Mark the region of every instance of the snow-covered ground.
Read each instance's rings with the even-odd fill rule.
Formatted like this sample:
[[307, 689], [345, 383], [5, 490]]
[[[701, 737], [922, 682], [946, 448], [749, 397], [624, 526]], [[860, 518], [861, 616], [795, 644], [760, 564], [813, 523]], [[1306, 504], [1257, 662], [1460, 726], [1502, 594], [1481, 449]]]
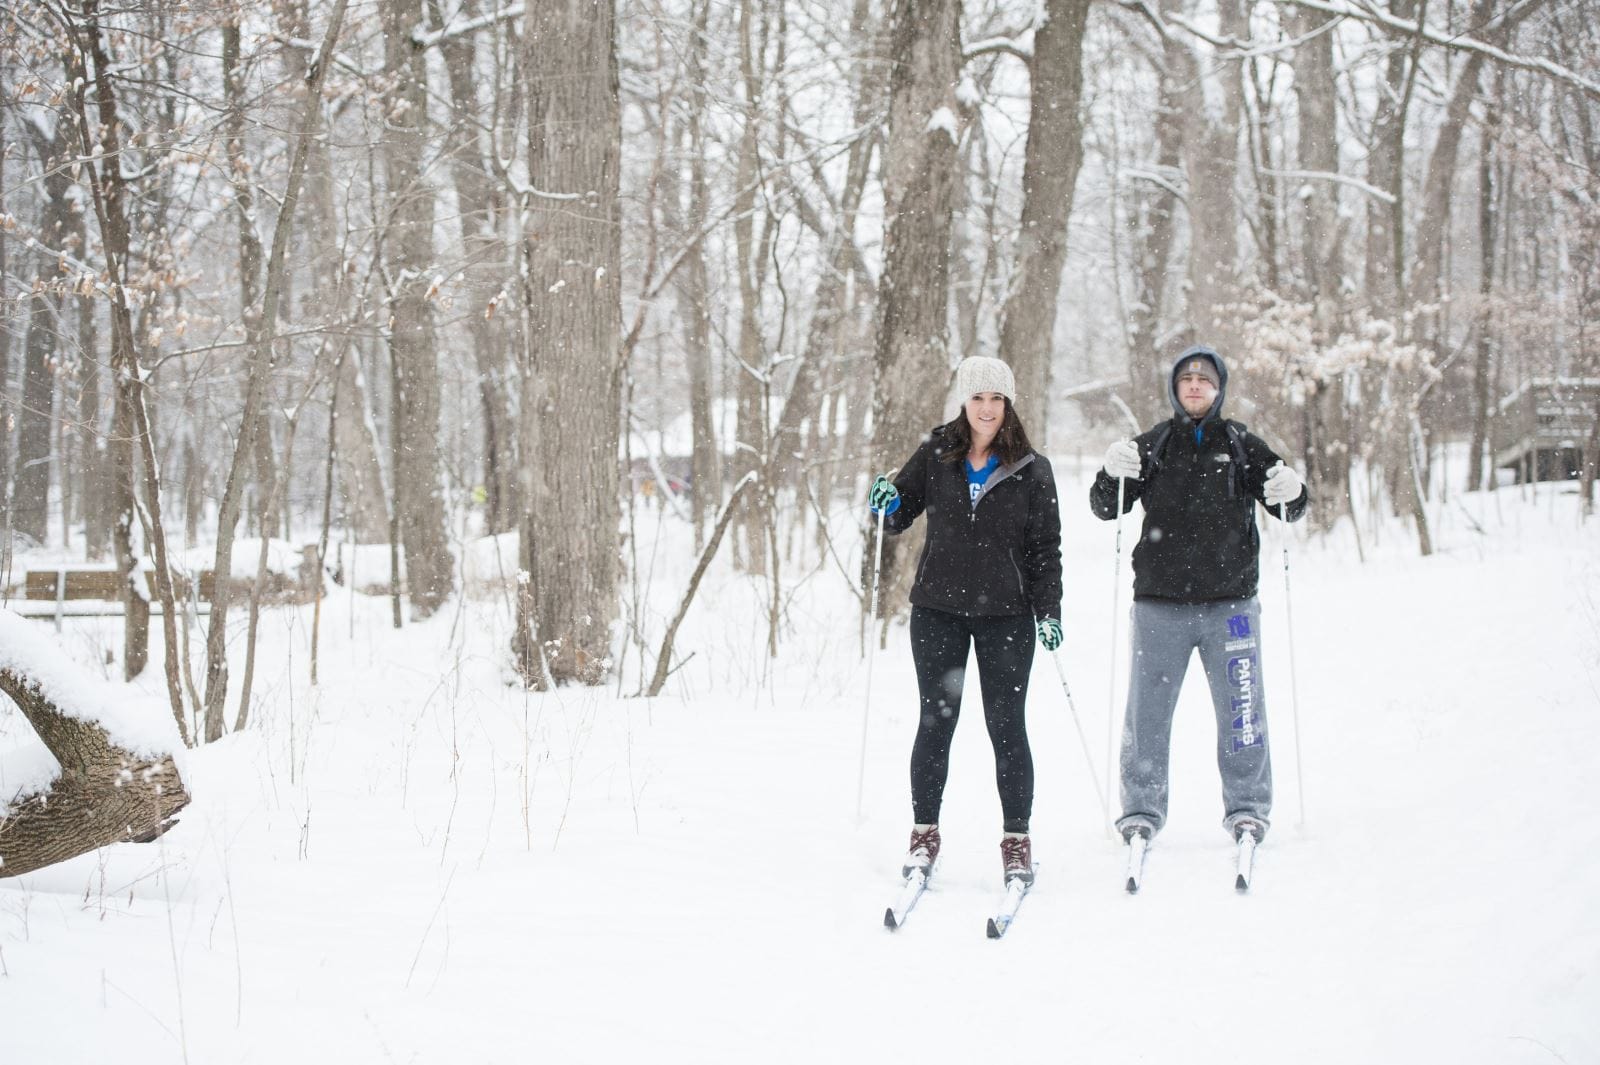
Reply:
[[[0, 882], [0, 1064], [126, 1062], [972, 1062], [979, 1061], [1600, 1063], [1600, 830], [1592, 794], [1600, 759], [1600, 536], [1582, 527], [1570, 486], [1451, 500], [1437, 511], [1438, 555], [1424, 560], [1398, 523], [1359, 560], [1349, 534], [1291, 546], [1297, 715], [1291, 711], [1282, 542], [1271, 522], [1263, 555], [1264, 665], [1280, 794], [1251, 894], [1234, 893], [1203, 684], [1195, 667], [1177, 717], [1172, 819], [1151, 855], [1143, 893], [1129, 897], [1056, 671], [1039, 656], [1029, 710], [1038, 781], [1033, 837], [1041, 878], [1009, 937], [989, 942], [982, 923], [999, 894], [999, 807], [974, 684], [957, 738], [942, 823], [946, 853], [934, 886], [902, 932], [882, 929], [910, 819], [906, 767], [916, 713], [906, 632], [897, 627], [873, 666], [863, 820], [856, 820], [857, 768], [867, 691], [851, 596], [833, 565], [799, 576], [778, 661], [765, 658], [764, 588], [718, 561], [677, 644], [690, 659], [655, 701], [619, 697], [617, 688], [528, 694], [508, 681], [506, 603], [483, 595], [395, 632], [386, 601], [334, 594], [323, 614], [319, 688], [308, 685], [310, 607], [267, 611], [251, 728], [180, 758], [194, 801], [172, 833]], [[1063, 663], [1098, 772], [1107, 754], [1114, 531], [1086, 514], [1084, 472], [1064, 471], [1068, 605]], [[644, 623], [655, 640], [691, 566], [682, 527], [640, 515], [639, 567], [654, 572]], [[114, 619], [71, 619], [58, 643], [96, 677], [118, 641]], [[0, 747], [24, 765], [32, 735], [10, 704], [0, 709]], [[162, 713], [159, 647], [135, 697]]]

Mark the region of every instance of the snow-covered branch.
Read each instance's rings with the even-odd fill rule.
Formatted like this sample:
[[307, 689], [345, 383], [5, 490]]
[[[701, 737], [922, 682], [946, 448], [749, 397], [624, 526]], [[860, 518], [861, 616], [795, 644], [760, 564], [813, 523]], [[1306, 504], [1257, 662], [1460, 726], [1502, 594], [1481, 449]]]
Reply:
[[[1339, 0], [1278, 0], [1299, 7], [1374, 24], [1399, 34], [1419, 37], [1430, 44], [1467, 52], [1476, 52], [1509, 67], [1538, 73], [1571, 86], [1596, 100], [1600, 100], [1600, 84], [1542, 57], [1529, 57], [1510, 53], [1500, 48], [1469, 36], [1452, 34], [1410, 21], [1365, 3], [1357, 7]], [[1518, 5], [1501, 17], [1498, 24], [1526, 9], [1526, 5]]]
[[1347, 185], [1357, 189], [1368, 196], [1391, 206], [1395, 203], [1395, 195], [1353, 176], [1336, 172], [1287, 169], [1275, 169], [1261, 168], [1261, 173], [1276, 177], [1305, 180], [1322, 180]]
[[1025, 63], [1031, 63], [1034, 53], [1034, 30], [1031, 28], [1016, 36], [996, 36], [969, 43], [963, 50], [962, 56], [963, 62], [969, 62], [976, 58], [989, 54], [1005, 54], [1013, 56]]
[[444, 41], [465, 35], [494, 25], [500, 22], [521, 17], [525, 12], [525, 4], [514, 4], [503, 9], [459, 22], [439, 30], [431, 30], [420, 24], [412, 31], [411, 39], [419, 47], [424, 49], [434, 47]]

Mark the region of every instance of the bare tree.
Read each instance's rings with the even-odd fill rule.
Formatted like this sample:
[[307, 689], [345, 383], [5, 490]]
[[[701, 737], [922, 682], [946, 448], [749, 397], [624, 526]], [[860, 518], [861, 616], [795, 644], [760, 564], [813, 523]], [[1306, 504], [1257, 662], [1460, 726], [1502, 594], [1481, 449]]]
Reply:
[[[74, 77], [73, 103], [80, 141], [87, 151], [94, 145], [102, 165], [85, 165], [106, 261], [112, 330], [111, 363], [116, 379], [118, 415], [113, 430], [129, 442], [124, 464], [114, 465], [115, 477], [127, 479], [126, 511], [117, 519], [119, 560], [127, 579], [124, 601], [128, 630], [125, 667], [131, 677], [142, 669], [149, 608], [144, 587], [135, 585], [138, 574], [130, 537], [135, 506], [153, 554], [157, 593], [163, 605], [164, 666], [171, 708], [185, 743], [190, 742], [182, 703], [175, 603], [162, 516], [161, 485], [130, 303], [132, 240], [128, 218], [129, 178], [123, 171], [121, 126], [112, 60], [103, 40], [98, 0], [84, 0], [79, 18], [68, 17], [65, 28], [68, 36], [67, 64]], [[134, 489], [135, 445], [145, 493], [142, 502]], [[95, 123], [89, 119], [88, 97], [92, 88], [95, 106]]]
[[[738, 12], [739, 81], [742, 89], [740, 131], [736, 152], [734, 219], [735, 262], [740, 300], [738, 338], [731, 364], [737, 400], [734, 474], [741, 477], [756, 472], [766, 484], [767, 424], [770, 366], [761, 324], [763, 285], [768, 273], [773, 225], [757, 226], [757, 198], [766, 182], [760, 152], [761, 117], [766, 83], [767, 23], [764, 15], [768, 6], [755, 0], [741, 0]], [[767, 574], [767, 527], [772, 515], [765, 507], [746, 507], [739, 513], [735, 544], [735, 562], [753, 573]]]
[[[677, 286], [684, 322], [685, 356], [688, 366], [691, 431], [691, 504], [696, 548], [703, 546], [709, 525], [714, 520], [722, 499], [722, 463], [713, 416], [711, 341], [711, 290], [703, 241], [693, 238]], [[692, 0], [692, 31], [687, 51], [687, 73], [690, 101], [684, 127], [685, 146], [688, 156], [688, 202], [684, 225], [685, 232], [694, 236], [705, 231], [709, 220], [709, 188], [705, 121], [709, 105], [707, 59], [711, 0]]]
[[211, 610], [208, 624], [204, 730], [207, 743], [222, 737], [228, 678], [226, 624], [230, 598], [233, 540], [247, 470], [263, 431], [263, 410], [271, 367], [276, 326], [296, 206], [304, 177], [309, 150], [321, 115], [320, 92], [344, 16], [346, 0], [336, 0], [317, 59], [311, 66], [305, 105], [275, 226], [258, 310], [252, 306], [246, 313], [249, 334], [250, 362], [244, 409], [220, 508], [215, 555]]
[[[1344, 234], [1339, 222], [1339, 156], [1338, 91], [1333, 46], [1337, 23], [1322, 14], [1300, 8], [1283, 8], [1285, 28], [1295, 39], [1294, 86], [1297, 108], [1297, 146], [1300, 169], [1306, 173], [1294, 199], [1298, 216], [1303, 293], [1312, 305], [1314, 345], [1325, 350], [1343, 329]], [[1298, 445], [1315, 498], [1333, 500], [1348, 496], [1350, 453], [1343, 428], [1346, 381], [1343, 374], [1330, 381], [1297, 367], [1304, 390]], [[1326, 527], [1342, 511], [1338, 506], [1313, 507], [1313, 519]]]
[[[1201, 339], [1227, 352], [1235, 348], [1238, 332], [1231, 309], [1238, 299], [1238, 194], [1236, 188], [1240, 118], [1244, 98], [1241, 59], [1215, 51], [1205, 55], [1192, 48], [1176, 54], [1185, 57], [1179, 78], [1187, 77], [1194, 88], [1183, 95], [1182, 156], [1188, 194], [1189, 254], [1187, 320]], [[1220, 36], [1226, 40], [1244, 41], [1250, 38], [1245, 0], [1218, 0], [1216, 7]]]
[[614, 0], [553, 0], [527, 6], [522, 58], [528, 114], [529, 179], [523, 239], [525, 340], [521, 413], [521, 566], [526, 576], [513, 651], [530, 686], [555, 681], [599, 682], [610, 668], [611, 625], [618, 613], [619, 541], [618, 453], [621, 393], [620, 204], [621, 129]]
[[429, 144], [427, 121], [428, 96], [425, 55], [414, 43], [411, 31], [422, 22], [423, 0], [386, 0], [382, 8], [387, 93], [383, 97], [386, 130], [381, 144], [388, 198], [385, 257], [389, 303], [389, 342], [394, 393], [392, 416], [394, 520], [405, 555], [406, 581], [412, 610], [417, 617], [429, 617], [453, 590], [453, 563], [446, 535], [439, 438], [440, 391], [431, 297], [438, 280], [433, 261], [434, 191], [426, 177], [428, 163], [436, 152]]
[[[47, 539], [55, 384], [62, 357], [59, 338], [63, 331], [63, 293], [68, 283], [54, 255], [41, 255], [30, 304], [29, 323], [24, 347], [23, 384], [17, 419], [16, 472], [11, 496], [12, 528], [42, 545]], [[41, 241], [47, 248], [64, 248], [73, 213], [69, 198], [73, 183], [66, 153], [71, 134], [62, 128], [49, 134], [35, 121], [22, 123], [34, 146], [43, 176], [43, 207], [39, 229]]]
[[[1467, 491], [1476, 491], [1484, 487], [1486, 453], [1488, 446], [1494, 347], [1493, 317], [1491, 300], [1494, 289], [1498, 219], [1494, 138], [1501, 106], [1489, 110], [1479, 141], [1478, 191], [1479, 295], [1476, 353], [1473, 371], [1472, 424], [1466, 480]], [[1505, 78], [1502, 70], [1496, 80], [1498, 102], [1503, 105], [1505, 93]]]
[[[480, 62], [476, 34], [456, 34], [440, 42], [450, 94], [452, 121], [443, 141], [458, 201], [457, 217], [471, 295], [467, 320], [469, 340], [477, 371], [477, 390], [483, 417], [484, 447], [483, 483], [486, 491], [486, 530], [495, 534], [516, 526], [516, 434], [513, 408], [514, 378], [504, 345], [503, 330], [485, 309], [493, 307], [496, 293], [510, 281], [505, 242], [501, 235], [505, 191], [492, 180], [479, 127], [483, 122], [479, 95], [480, 73], [488, 64]], [[439, 0], [428, 0], [435, 19], [443, 23]]]
[[[884, 267], [880, 282], [874, 368], [874, 402], [871, 453], [872, 472], [886, 472], [905, 460], [942, 414], [950, 374], [947, 325], [950, 241], [959, 109], [954, 93], [961, 65], [961, 0], [895, 0], [889, 19], [889, 132], [883, 167], [885, 203]], [[895, 587], [907, 552], [917, 546], [902, 535], [884, 545], [884, 586]]]
[[1130, 391], [1143, 425], [1165, 416], [1169, 408], [1166, 398], [1167, 367], [1159, 352], [1172, 273], [1169, 267], [1173, 254], [1180, 197], [1182, 126], [1182, 93], [1187, 87], [1180, 82], [1182, 44], [1169, 33], [1161, 34], [1160, 50], [1152, 59], [1157, 86], [1153, 120], [1153, 148], [1149, 162], [1141, 168], [1130, 222], [1134, 225], [1132, 295], [1125, 324], [1128, 347]]
[[1080, 105], [1083, 79], [1082, 52], [1090, 5], [1089, 0], [1046, 0], [1043, 23], [1036, 32], [1029, 67], [1032, 86], [1023, 181], [1023, 202], [1015, 265], [1016, 279], [1006, 299], [999, 352], [1016, 374], [1018, 394], [1043, 416], [1048, 410], [1054, 330], [1075, 187], [1083, 156]]

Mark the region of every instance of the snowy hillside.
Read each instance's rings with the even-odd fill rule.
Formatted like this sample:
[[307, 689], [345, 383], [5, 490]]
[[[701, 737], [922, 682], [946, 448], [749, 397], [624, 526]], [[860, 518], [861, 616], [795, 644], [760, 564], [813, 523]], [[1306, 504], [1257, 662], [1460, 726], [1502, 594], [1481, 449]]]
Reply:
[[[482, 596], [395, 632], [386, 600], [335, 593], [322, 618], [321, 686], [308, 686], [309, 606], [267, 612], [249, 731], [181, 757], [194, 804], [158, 843], [120, 846], [0, 883], [0, 1063], [776, 1062], [1527, 1063], [1600, 1063], [1600, 824], [1591, 814], [1600, 754], [1600, 537], [1579, 522], [1576, 495], [1548, 487], [1452, 501], [1436, 519], [1440, 554], [1424, 560], [1398, 523], [1359, 561], [1349, 540], [1293, 541], [1290, 562], [1303, 782], [1297, 777], [1280, 531], [1270, 522], [1263, 553], [1264, 669], [1279, 795], [1251, 894], [1234, 893], [1203, 684], [1194, 668], [1177, 717], [1172, 818], [1151, 854], [1143, 893], [1129, 897], [1055, 670], [1039, 655], [1029, 713], [1039, 783], [1032, 829], [1040, 879], [1008, 938], [989, 942], [981, 926], [999, 895], [999, 810], [974, 682], [953, 753], [940, 874], [903, 931], [881, 928], [911, 819], [905, 774], [917, 702], [903, 627], [873, 665], [864, 820], [856, 822], [857, 762], [866, 698], [852, 596], [830, 567], [798, 586], [777, 661], [765, 658], [764, 585], [738, 576], [719, 558], [677, 643], [689, 660], [655, 701], [619, 697], [617, 688], [525, 694], [504, 668], [510, 621], [503, 599]], [[1068, 602], [1063, 666], [1099, 773], [1106, 755], [1114, 532], [1083, 507], [1087, 476], [1062, 462]], [[60, 643], [96, 677], [117, 637], [114, 619], [71, 619]], [[648, 596], [645, 629], [656, 640], [688, 573], [660, 564]], [[32, 735], [10, 704], [0, 708], [0, 746], [22, 761]], [[668, 517], [659, 558], [688, 559], [685, 532]], [[158, 664], [140, 682], [145, 697], [161, 694]], [[640, 663], [630, 651], [624, 692], [633, 691]]]

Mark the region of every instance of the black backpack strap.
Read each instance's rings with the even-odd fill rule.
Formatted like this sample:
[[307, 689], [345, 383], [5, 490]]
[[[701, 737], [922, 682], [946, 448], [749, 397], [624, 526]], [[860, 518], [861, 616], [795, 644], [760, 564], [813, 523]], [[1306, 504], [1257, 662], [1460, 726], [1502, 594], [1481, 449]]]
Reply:
[[1230, 483], [1229, 494], [1248, 495], [1249, 457], [1239, 427], [1233, 421], [1223, 421], [1235, 472], [1235, 476]]
[[1172, 421], [1168, 421], [1163, 426], [1151, 445], [1149, 460], [1149, 468], [1146, 476], [1152, 475], [1161, 468], [1165, 450], [1167, 446], [1173, 431]]

